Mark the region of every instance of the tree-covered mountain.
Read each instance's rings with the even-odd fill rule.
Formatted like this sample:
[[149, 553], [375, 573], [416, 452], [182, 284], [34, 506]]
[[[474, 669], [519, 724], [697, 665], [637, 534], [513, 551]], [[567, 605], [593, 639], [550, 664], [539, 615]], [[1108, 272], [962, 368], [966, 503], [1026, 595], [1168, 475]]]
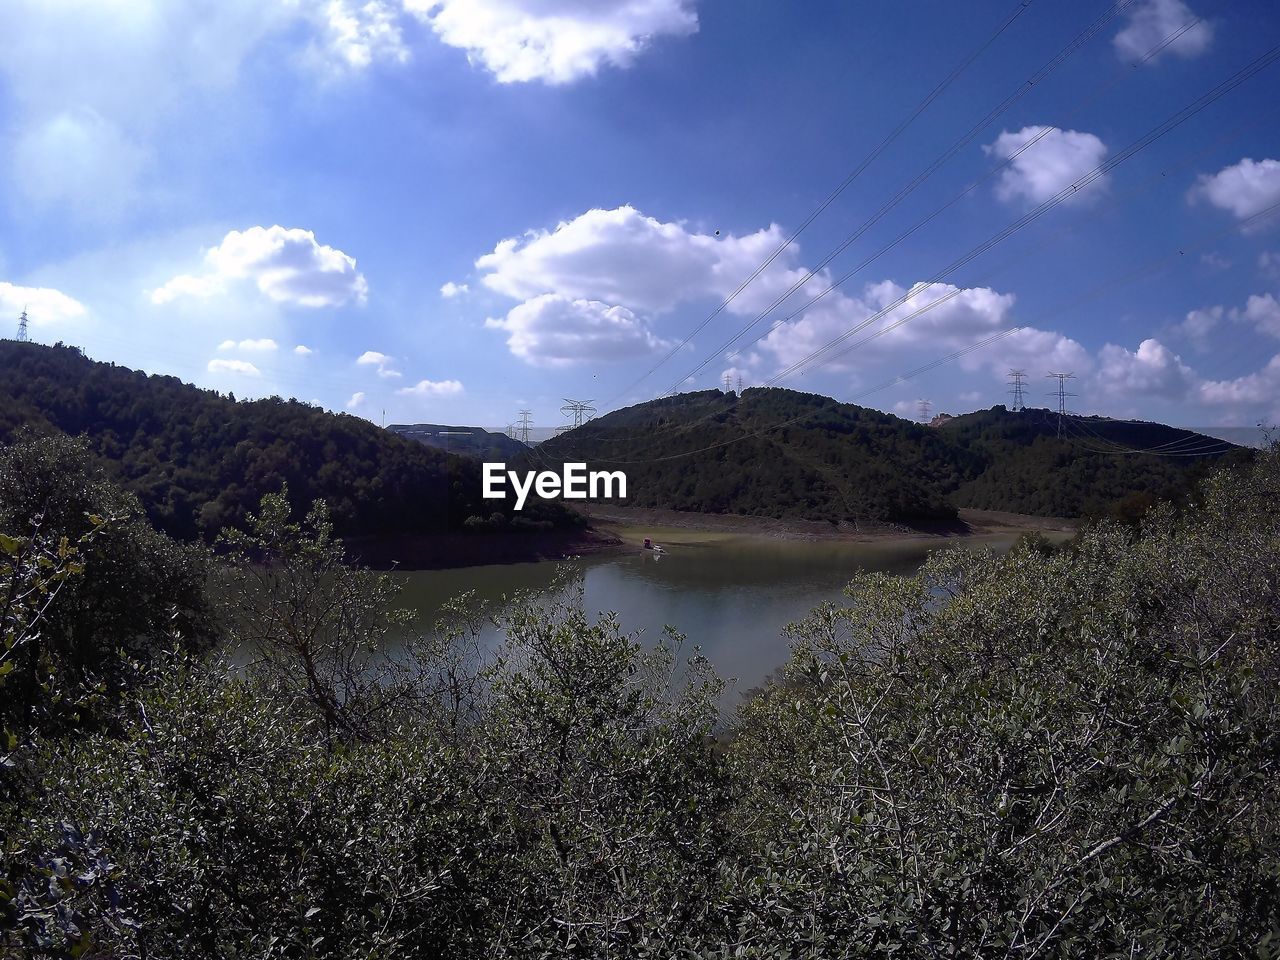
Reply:
[[1179, 494], [1206, 463], [1250, 454], [1225, 442], [1158, 424], [1112, 421], [1099, 418], [1070, 418], [1065, 436], [1059, 440], [1057, 419], [1044, 410], [1010, 411], [1002, 407], [949, 419], [935, 428], [825, 397], [787, 390], [758, 388], [736, 395], [713, 390], [660, 399], [611, 413], [541, 445], [530, 462], [586, 461], [594, 467], [625, 470], [628, 477], [628, 504], [694, 511], [836, 521], [862, 519], [911, 524], [953, 519], [959, 506], [1072, 517], [1100, 511], [1131, 495], [1148, 495], [1162, 500]]
[[[300, 512], [317, 497], [328, 501], [337, 530], [347, 535], [417, 534], [469, 529], [466, 523], [472, 516], [495, 528], [494, 514], [510, 515], [507, 502], [481, 500], [480, 464], [392, 434], [362, 419], [279, 397], [244, 402], [167, 377], [87, 359], [77, 348], [0, 340], [0, 441], [8, 443], [25, 431], [87, 436], [91, 449], [105, 464], [112, 480], [138, 497], [153, 524], [182, 540], [212, 536], [225, 526], [241, 526], [263, 496], [287, 483], [290, 502]], [[566, 523], [572, 516], [557, 505], [530, 504], [523, 513], [524, 522]]]
[[386, 429], [398, 435], [447, 452], [482, 460], [500, 462], [517, 457], [529, 449], [525, 444], [504, 434], [490, 431], [480, 427], [431, 424], [392, 424]]

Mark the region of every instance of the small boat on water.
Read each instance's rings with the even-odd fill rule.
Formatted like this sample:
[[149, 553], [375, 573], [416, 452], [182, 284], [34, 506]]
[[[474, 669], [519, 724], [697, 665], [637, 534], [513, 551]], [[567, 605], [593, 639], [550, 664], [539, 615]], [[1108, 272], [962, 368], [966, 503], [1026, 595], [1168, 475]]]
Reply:
[[666, 553], [664, 549], [661, 545], [657, 544], [649, 537], [645, 537], [643, 541], [643, 548], [646, 550], [650, 550], [658, 554]]

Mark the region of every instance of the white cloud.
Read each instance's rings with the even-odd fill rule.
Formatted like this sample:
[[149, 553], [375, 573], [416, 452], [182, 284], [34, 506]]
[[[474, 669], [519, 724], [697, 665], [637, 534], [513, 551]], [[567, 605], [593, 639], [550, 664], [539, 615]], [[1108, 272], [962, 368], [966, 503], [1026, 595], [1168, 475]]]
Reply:
[[958, 395], [959, 401], [965, 404], [977, 404], [982, 398], [982, 393], [976, 390], [963, 392]]
[[[782, 244], [785, 235], [777, 225], [743, 236], [718, 236], [692, 231], [680, 222], [662, 222], [628, 205], [609, 210], [592, 209], [552, 230], [529, 231], [523, 237], [506, 239], [476, 261], [486, 287], [518, 300], [553, 292], [572, 299], [593, 299], [639, 311], [666, 311], [678, 304], [704, 298], [724, 298]], [[794, 244], [730, 305], [734, 313], [755, 313], [805, 274], [793, 264], [797, 250]]]
[[412, 386], [400, 389], [395, 392], [400, 395], [408, 395], [422, 397], [443, 397], [460, 395], [464, 389], [462, 383], [456, 380], [433, 381], [425, 379]]
[[[1196, 14], [1181, 0], [1146, 0], [1131, 8], [1129, 21], [1113, 40], [1117, 53], [1126, 61], [1139, 61], [1168, 37], [1179, 31], [1196, 19]], [[1214, 30], [1211, 24], [1202, 21], [1190, 27], [1147, 62], [1154, 63], [1167, 52], [1190, 59], [1205, 52], [1211, 44]]]
[[1271, 294], [1253, 295], [1249, 297], [1243, 310], [1236, 313], [1237, 317], [1254, 326], [1259, 332], [1280, 338], [1280, 302]]
[[[1028, 126], [1016, 132], [1003, 131], [993, 143], [984, 147], [986, 153], [1011, 163], [1001, 174], [995, 189], [998, 197], [1005, 201], [1024, 201], [1037, 206], [1067, 189], [1104, 161], [1108, 147], [1096, 136], [1089, 133], [1051, 129], [1046, 134], [1044, 126]], [[1100, 177], [1064, 203], [1092, 195], [1105, 184], [1107, 177]], [[1043, 137], [1019, 154], [1029, 141], [1043, 133]]]
[[395, 362], [395, 358], [376, 351], [366, 351], [356, 359], [357, 364], [376, 367], [376, 371], [379, 376], [385, 378], [400, 378], [402, 374], [390, 366]]
[[247, 339], [237, 342], [229, 339], [219, 343], [219, 351], [238, 349], [242, 351], [257, 352], [268, 352], [278, 350], [278, 345], [275, 340], [267, 338]]
[[1264, 368], [1256, 373], [1230, 380], [1210, 381], [1201, 384], [1199, 392], [1201, 400], [1208, 404], [1220, 406], [1252, 407], [1262, 404], [1271, 404], [1276, 411], [1280, 411], [1280, 357], [1276, 354]]
[[796, 363], [867, 320], [872, 322], [818, 358], [834, 369], [880, 370], [912, 348], [958, 348], [1008, 325], [1015, 295], [999, 293], [989, 288], [959, 288], [949, 284], [915, 284], [909, 289], [888, 280], [866, 285], [860, 295], [852, 296], [836, 290], [796, 319], [780, 325], [760, 341], [760, 348], [771, 355], [784, 368]]
[[368, 285], [354, 258], [330, 246], [319, 244], [310, 230], [287, 229], [277, 225], [267, 228], [256, 226], [244, 231], [230, 231], [220, 244], [205, 253], [206, 273], [177, 275], [152, 293], [151, 300], [157, 304], [165, 304], [181, 297], [207, 298], [225, 292], [231, 284], [241, 281], [252, 282], [260, 292], [273, 302], [309, 308], [340, 306], [349, 302], [364, 303], [367, 297]]
[[346, 409], [351, 410], [358, 408], [365, 402], [366, 396], [364, 392], [356, 391], [350, 398], [346, 405]]
[[466, 283], [459, 284], [452, 281], [448, 281], [441, 286], [440, 291], [441, 296], [447, 299], [451, 299], [467, 293], [470, 289]]
[[509, 332], [507, 344], [513, 354], [536, 366], [565, 367], [581, 363], [630, 359], [649, 354], [670, 345], [657, 337], [643, 320], [626, 307], [610, 305], [597, 300], [573, 299], [557, 294], [545, 294], [526, 301], [511, 309], [505, 318], [489, 318], [485, 326]]
[[260, 376], [260, 370], [253, 364], [246, 361], [234, 359], [217, 358], [209, 361], [207, 368], [209, 372], [216, 373], [224, 372], [250, 376]]
[[31, 327], [51, 325], [86, 315], [86, 307], [77, 300], [58, 290], [50, 288], [18, 286], [8, 282], [0, 282], [0, 313], [4, 323], [16, 325], [19, 313], [26, 309]]
[[1263, 275], [1276, 280], [1280, 280], [1280, 251], [1263, 251], [1258, 258], [1258, 269]]
[[1225, 313], [1224, 309], [1220, 304], [1209, 307], [1191, 310], [1186, 315], [1183, 321], [1174, 328], [1179, 334], [1201, 345], [1207, 337], [1221, 322]]
[[596, 73], [603, 65], [626, 66], [654, 38], [665, 35], [680, 37], [696, 33], [698, 23], [693, 0], [405, 0], [405, 8], [426, 22], [444, 44], [465, 50], [471, 63], [483, 66], [504, 84], [539, 80], [554, 84], [567, 83]]
[[310, 348], [304, 345], [299, 344], [294, 347], [293, 352], [300, 356], [310, 356], [314, 351]]
[[1280, 161], [1273, 159], [1254, 160], [1246, 158], [1238, 163], [1224, 168], [1215, 174], [1201, 176], [1189, 195], [1192, 200], [1203, 198], [1213, 205], [1232, 214], [1239, 220], [1248, 219], [1280, 201]]
[[327, 54], [349, 68], [362, 69], [377, 61], [404, 63], [409, 59], [409, 50], [405, 44], [397, 13], [389, 4], [378, 0], [355, 1], [343, 0], [328, 0], [319, 12], [319, 19], [326, 35], [324, 47]]
[[1154, 398], [1185, 399], [1197, 385], [1197, 378], [1193, 371], [1175, 354], [1157, 340], [1147, 338], [1134, 352], [1113, 344], [1106, 344], [1099, 353], [1100, 366], [1094, 381], [1095, 388], [1108, 396]]

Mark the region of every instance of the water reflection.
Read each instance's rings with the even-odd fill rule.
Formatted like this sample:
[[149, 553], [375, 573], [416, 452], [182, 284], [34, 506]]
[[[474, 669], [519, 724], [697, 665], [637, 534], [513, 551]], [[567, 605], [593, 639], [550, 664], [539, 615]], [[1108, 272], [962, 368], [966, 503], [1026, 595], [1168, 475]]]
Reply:
[[[480, 599], [500, 605], [503, 597], [524, 590], [547, 591], [559, 569], [569, 568], [584, 577], [585, 599], [589, 612], [617, 611], [624, 627], [657, 638], [668, 624], [699, 646], [722, 677], [731, 682], [725, 702], [736, 701], [736, 692], [748, 690], [786, 660], [790, 652], [782, 629], [824, 601], [840, 599], [845, 586], [861, 570], [910, 575], [939, 544], [938, 540], [908, 540], [882, 543], [808, 542], [730, 537], [710, 542], [672, 544], [661, 557], [640, 549], [619, 555], [582, 558], [560, 564], [516, 564], [394, 574], [403, 586], [402, 603], [416, 610], [418, 629], [431, 625], [445, 600], [471, 589]], [[964, 541], [965, 548], [988, 547], [1003, 551], [1013, 543], [1012, 535]], [[498, 643], [497, 631], [490, 628], [486, 641]], [[961, 545], [953, 540], [943, 548]]]

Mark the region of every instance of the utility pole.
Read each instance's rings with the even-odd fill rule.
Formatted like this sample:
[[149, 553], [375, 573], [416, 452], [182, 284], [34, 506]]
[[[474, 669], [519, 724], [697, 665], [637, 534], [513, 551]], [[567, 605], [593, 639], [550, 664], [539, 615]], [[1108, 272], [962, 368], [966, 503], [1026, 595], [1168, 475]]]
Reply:
[[931, 410], [931, 402], [926, 399], [920, 399], [918, 402], [918, 412], [919, 418], [922, 423], [928, 423]]
[[528, 444], [529, 440], [529, 433], [531, 426], [530, 415], [531, 417], [531, 411], [527, 409], [519, 410], [520, 418], [518, 429], [519, 438], [523, 443]]
[[1048, 395], [1057, 397], [1058, 405], [1058, 438], [1062, 439], [1063, 421], [1067, 413], [1066, 406], [1066, 398], [1077, 395], [1066, 391], [1066, 380], [1075, 379], [1074, 372], [1060, 373], [1051, 372], [1047, 374], [1047, 378], [1057, 379], [1058, 383], [1057, 390]]
[[27, 310], [25, 306], [20, 315], [16, 339], [19, 342], [27, 342], [29, 338], [28, 333], [28, 317]]
[[560, 409], [563, 415], [573, 417], [573, 425], [567, 429], [575, 429], [597, 412], [592, 404], [593, 400], [575, 400], [564, 397], [565, 403]]
[[1010, 370], [1008, 373], [1010, 385], [1012, 389], [1008, 391], [1013, 397], [1012, 409], [1016, 412], [1025, 410], [1024, 389], [1026, 378], [1025, 372], [1021, 370]]

